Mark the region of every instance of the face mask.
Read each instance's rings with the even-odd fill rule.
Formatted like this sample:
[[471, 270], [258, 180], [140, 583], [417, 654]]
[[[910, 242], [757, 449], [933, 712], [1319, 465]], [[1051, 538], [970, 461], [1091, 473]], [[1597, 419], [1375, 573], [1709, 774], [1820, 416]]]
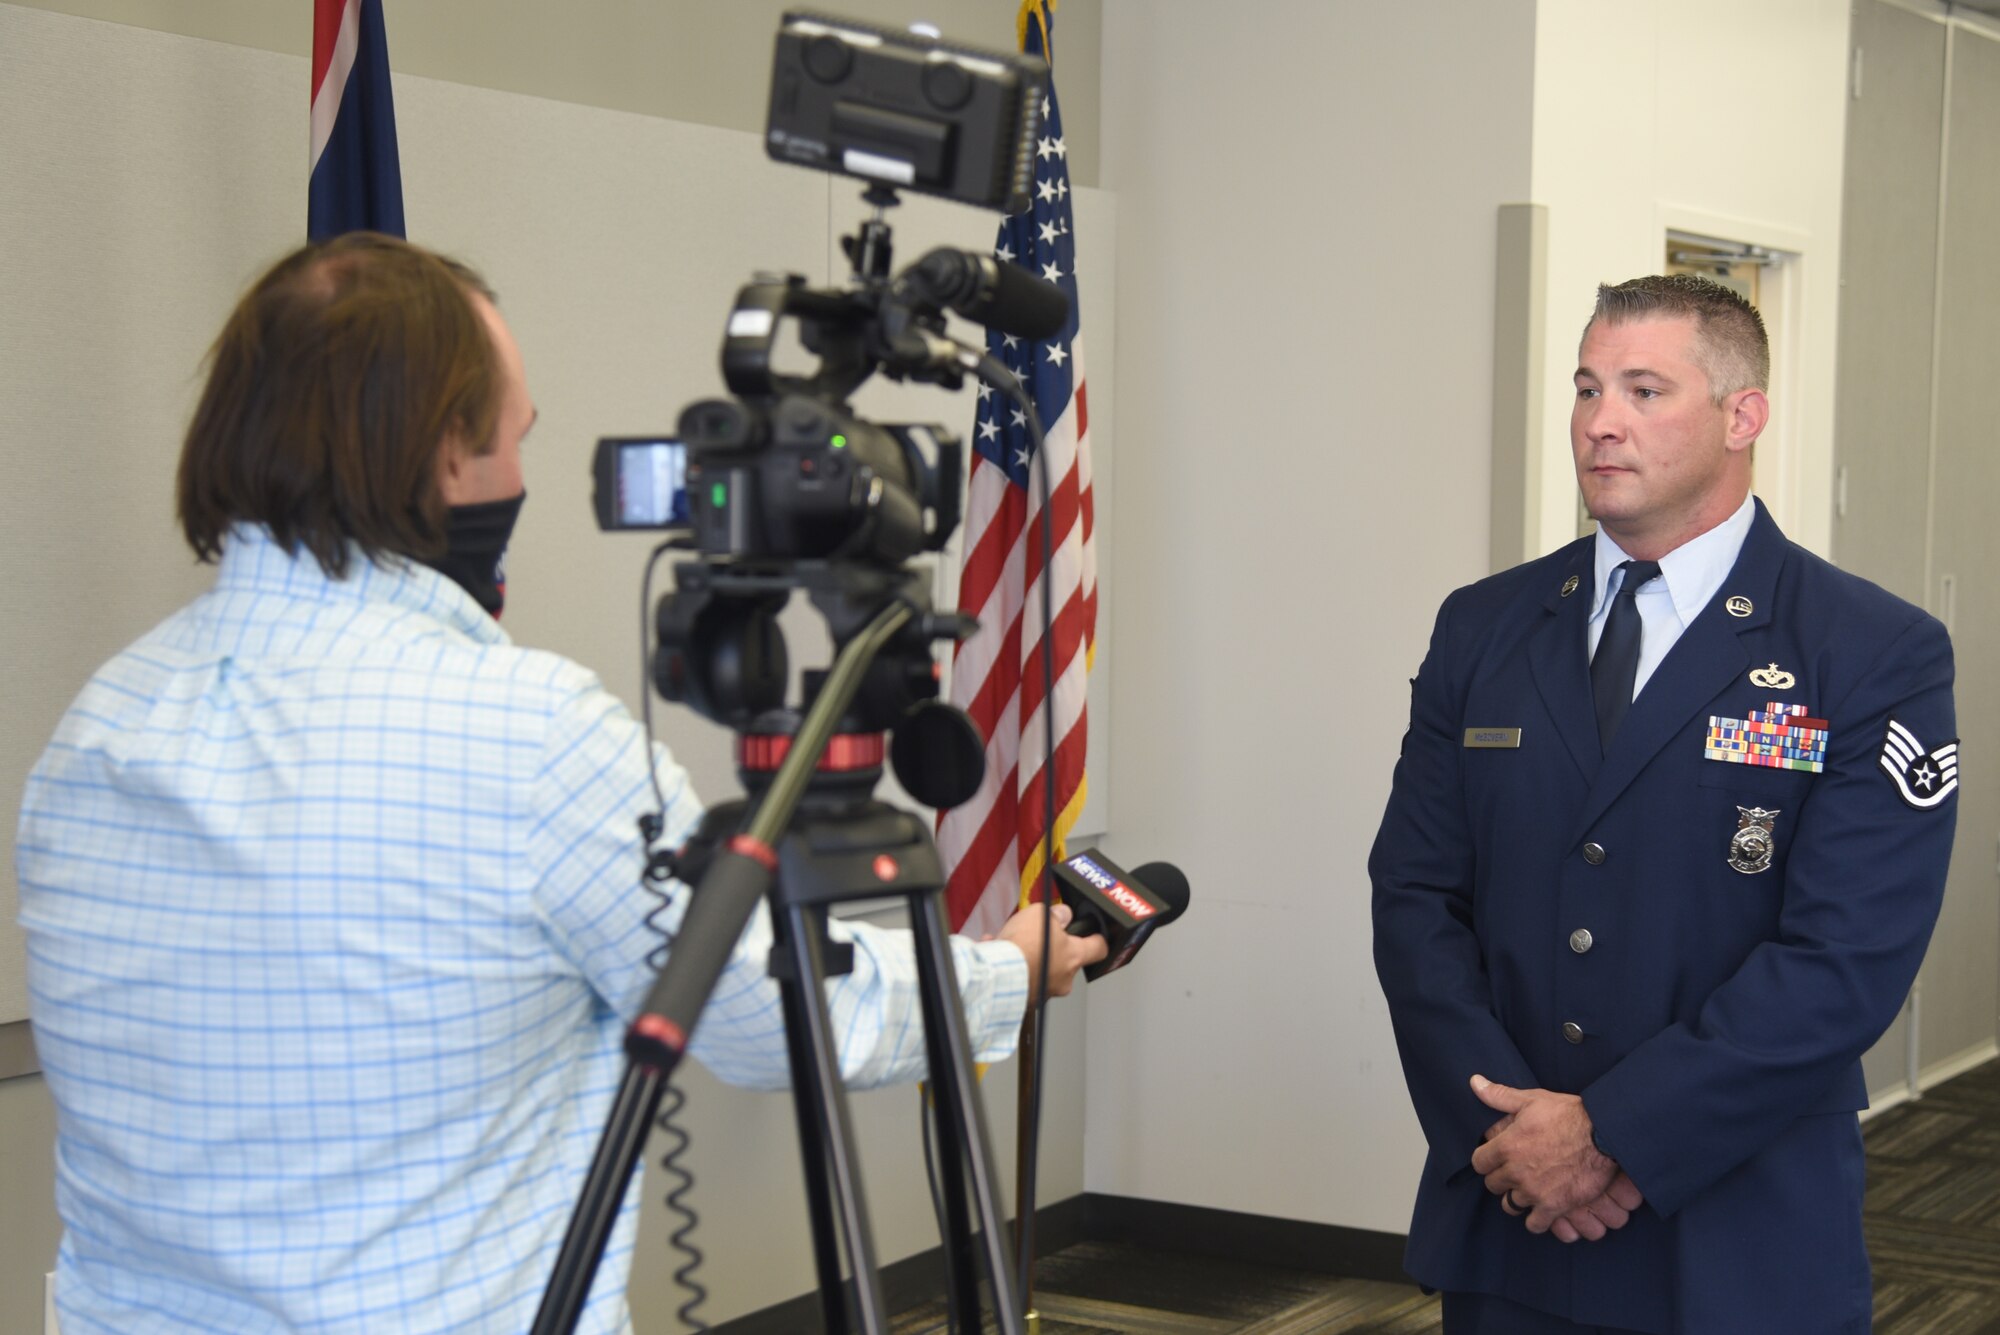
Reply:
[[515, 498], [448, 508], [447, 549], [443, 556], [427, 563], [465, 589], [492, 617], [500, 618], [505, 598], [505, 557], [509, 540], [525, 498], [525, 492]]

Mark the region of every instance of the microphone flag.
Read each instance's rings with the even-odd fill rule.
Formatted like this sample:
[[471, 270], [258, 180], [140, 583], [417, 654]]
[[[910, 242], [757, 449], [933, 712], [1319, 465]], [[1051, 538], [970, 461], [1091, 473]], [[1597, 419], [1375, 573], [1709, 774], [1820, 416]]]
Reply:
[[317, 242], [349, 231], [366, 230], [406, 236], [393, 101], [381, 0], [315, 0], [310, 120], [308, 239]]

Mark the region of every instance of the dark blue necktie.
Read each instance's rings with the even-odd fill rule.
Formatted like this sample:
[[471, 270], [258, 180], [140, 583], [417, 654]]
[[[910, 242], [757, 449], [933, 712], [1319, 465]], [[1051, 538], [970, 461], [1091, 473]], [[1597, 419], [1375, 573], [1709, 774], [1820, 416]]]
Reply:
[[1591, 678], [1601, 746], [1606, 752], [1632, 701], [1642, 638], [1642, 619], [1636, 604], [1637, 589], [1660, 575], [1659, 564], [1651, 561], [1626, 561], [1617, 568], [1624, 576], [1612, 604], [1591, 663]]

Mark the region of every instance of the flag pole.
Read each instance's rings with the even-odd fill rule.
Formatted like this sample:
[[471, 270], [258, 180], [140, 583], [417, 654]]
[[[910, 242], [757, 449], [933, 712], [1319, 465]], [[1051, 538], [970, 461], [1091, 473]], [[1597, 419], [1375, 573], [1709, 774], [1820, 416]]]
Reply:
[[1033, 1300], [1033, 1258], [1027, 1250], [1032, 1244], [1032, 1231], [1027, 1213], [1033, 1209], [1034, 1192], [1031, 1177], [1034, 1167], [1030, 1133], [1035, 1111], [1035, 1077], [1039, 1039], [1039, 1007], [1031, 1004], [1023, 1018], [1018, 1045], [1017, 1124], [1015, 1200], [1017, 1204], [1014, 1241], [1017, 1256], [1025, 1258], [1022, 1263], [1023, 1282], [1021, 1296], [1028, 1335], [1039, 1335], [1039, 1318]]
[[[1039, 1108], [1037, 1074], [1040, 1068], [1041, 1019], [1045, 998], [1037, 996], [1024, 1015], [1017, 1049], [1020, 1057], [1017, 1084], [1015, 1249], [1020, 1261], [1020, 1291], [1026, 1335], [1040, 1335], [1040, 1321], [1034, 1298], [1034, 1244], [1035, 1172], [1038, 1165], [1037, 1126]], [[1031, 22], [1039, 25], [1041, 53], [1052, 72], [1053, 54], [1049, 13], [1056, 0], [1023, 0], [1017, 12], [1017, 46], [1026, 52]], [[1045, 856], [1036, 856], [1039, 867], [1033, 880], [1044, 882], [1043, 899], [1052, 911], [1052, 887], [1044, 880], [1061, 839], [1058, 811], [1047, 812]], [[1030, 881], [1024, 880], [1021, 897], [1023, 908], [1034, 902]], [[1051, 751], [1042, 762], [1052, 774], [1057, 756]], [[1045, 686], [1051, 695], [1046, 707], [1053, 708], [1053, 681]], [[1033, 466], [1046, 469], [1049, 461], [1039, 457]], [[1042, 945], [1044, 959], [1052, 944], [1044, 938]]]

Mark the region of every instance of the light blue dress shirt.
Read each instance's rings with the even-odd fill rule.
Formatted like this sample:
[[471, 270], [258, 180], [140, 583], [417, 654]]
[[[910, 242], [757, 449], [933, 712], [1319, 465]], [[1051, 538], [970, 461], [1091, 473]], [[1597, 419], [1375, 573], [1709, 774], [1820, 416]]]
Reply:
[[[1741, 507], [1722, 523], [1666, 554], [1659, 560], [1660, 576], [1639, 589], [1634, 599], [1641, 616], [1642, 638], [1634, 685], [1635, 699], [1686, 627], [1713, 598], [1735, 564], [1755, 516], [1754, 500], [1747, 493]], [[1594, 657], [1611, 601], [1624, 577], [1617, 567], [1631, 558], [1599, 525], [1594, 556], [1596, 593], [1587, 627], [1588, 651]]]
[[[57, 1198], [65, 1228], [56, 1298], [65, 1334], [522, 1331], [530, 1324], [623, 1066], [618, 1041], [652, 977], [636, 816], [654, 806], [642, 729], [589, 672], [556, 654], [520, 648], [456, 585], [428, 568], [360, 559], [340, 582], [250, 530], [230, 541], [214, 588], [102, 668], [74, 703], [26, 786], [17, 865], [36, 1043], [58, 1109]], [[925, 1065], [908, 933], [835, 924], [856, 946], [855, 972], [828, 985], [844, 1072], [858, 1085], [914, 1078]], [[770, 927], [759, 913], [697, 1028], [693, 1055], [726, 1081], [772, 1088], [787, 1079], [779, 998], [764, 970]], [[1026, 1000], [1026, 962], [1011, 944], [952, 943], [976, 1056], [995, 1061], [1010, 1053]], [[624, 1331], [637, 1192], [628, 1197], [580, 1330]], [[685, 774], [660, 748], [653, 759], [667, 800], [665, 843], [678, 844], [700, 814]], [[677, 887], [664, 921], [677, 925], [687, 894]]]

